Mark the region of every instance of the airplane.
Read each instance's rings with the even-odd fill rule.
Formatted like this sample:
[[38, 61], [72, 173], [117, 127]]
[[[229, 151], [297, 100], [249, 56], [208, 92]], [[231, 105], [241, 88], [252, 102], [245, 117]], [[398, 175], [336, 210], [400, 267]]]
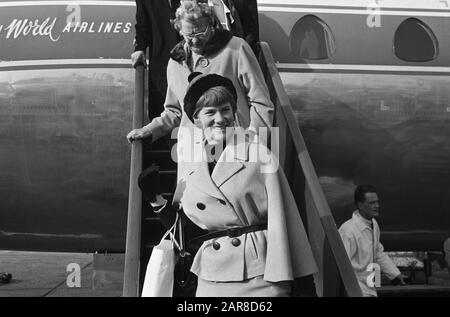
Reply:
[[383, 243], [388, 250], [442, 250], [444, 242], [450, 237], [450, 162], [450, 106], [449, 102], [450, 40], [447, 32], [450, 28], [448, 1], [366, 1], [275, 1], [258, 0], [261, 40], [269, 43], [284, 85], [337, 225], [348, 219], [355, 208], [352, 197], [356, 184], [371, 183], [378, 187], [381, 204], [380, 224]]
[[[450, 238], [450, 174], [450, 110], [448, 89], [450, 68], [449, 8], [446, 1], [430, 1], [381, 0], [371, 2], [352, 0], [339, 1], [333, 0], [272, 1], [258, 0], [260, 39], [269, 44], [320, 181], [337, 224], [344, 222], [353, 212], [352, 193], [358, 183], [371, 183], [377, 186], [382, 204], [382, 213], [379, 220], [385, 247], [390, 250], [441, 250], [445, 239]], [[72, 1], [68, 0], [30, 1], [1, 1], [0, 9], [0, 249], [77, 252], [123, 252], [125, 248], [130, 152], [125, 136], [131, 127], [134, 86], [134, 73], [129, 58], [134, 37], [135, 1]]]

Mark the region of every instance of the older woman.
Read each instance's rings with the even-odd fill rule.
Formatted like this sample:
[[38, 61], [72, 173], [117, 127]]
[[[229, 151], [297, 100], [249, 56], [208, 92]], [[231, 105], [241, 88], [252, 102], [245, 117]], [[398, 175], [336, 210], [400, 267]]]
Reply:
[[[278, 167], [276, 160], [265, 147], [254, 140], [250, 141], [238, 134], [244, 130], [233, 127], [237, 111], [238, 94], [231, 80], [216, 74], [203, 74], [192, 79], [184, 99], [186, 118], [202, 131], [203, 140], [198, 144], [203, 158], [188, 167], [185, 180], [179, 183], [174, 198], [174, 203], [181, 203], [185, 214], [199, 227], [209, 230], [208, 234], [195, 239], [201, 245], [194, 259], [191, 271], [198, 276], [197, 296], [213, 296], [217, 297], [232, 296], [289, 296], [291, 291], [291, 282], [296, 278], [316, 273], [316, 266], [304, 228], [295, 201], [283, 172]], [[261, 154], [268, 155], [269, 159], [261, 160]]]
[[271, 127], [273, 116], [273, 107], [263, 75], [255, 56], [247, 43], [242, 39], [234, 36], [228, 31], [215, 27], [215, 17], [209, 6], [195, 1], [183, 1], [177, 10], [174, 25], [184, 39], [172, 51], [167, 70], [168, 87], [163, 114], [142, 128], [133, 130], [127, 136], [129, 141], [137, 139], [150, 137], [154, 141], [179, 126], [187, 128], [180, 131], [178, 135], [180, 140], [180, 134], [193, 129], [192, 124], [183, 112], [183, 101], [188, 83], [187, 77], [193, 72], [216, 73], [230, 78], [236, 88], [237, 104], [235, 124], [257, 132], [259, 127]]

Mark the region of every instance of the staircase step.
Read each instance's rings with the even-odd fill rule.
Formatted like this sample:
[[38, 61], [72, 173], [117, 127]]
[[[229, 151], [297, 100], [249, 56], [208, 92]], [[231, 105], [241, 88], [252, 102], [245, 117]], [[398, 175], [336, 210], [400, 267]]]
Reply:
[[149, 221], [149, 222], [157, 220], [159, 220], [158, 216], [153, 217], [151, 216], [143, 218], [144, 221]]
[[151, 166], [149, 165], [155, 164], [161, 168], [159, 169], [168, 170], [176, 170], [177, 166], [176, 162], [172, 160], [170, 151], [166, 150], [149, 150], [144, 153], [144, 166]]
[[163, 198], [165, 195], [170, 198], [172, 197], [175, 190], [176, 184], [176, 176], [177, 172], [174, 170], [165, 170], [159, 172], [160, 180], [160, 187], [158, 191], [164, 193]]
[[160, 176], [160, 191], [163, 192], [173, 193], [175, 191], [176, 183], [176, 170], [164, 170], [159, 172]]
[[148, 154], [152, 154], [156, 156], [161, 156], [170, 157], [171, 153], [169, 150], [147, 150], [143, 153]]
[[154, 142], [149, 142], [149, 140], [145, 139], [144, 142], [144, 152], [147, 150], [167, 150], [173, 146], [169, 145], [172, 143], [169, 139], [169, 141], [164, 138], [160, 138], [160, 139]]

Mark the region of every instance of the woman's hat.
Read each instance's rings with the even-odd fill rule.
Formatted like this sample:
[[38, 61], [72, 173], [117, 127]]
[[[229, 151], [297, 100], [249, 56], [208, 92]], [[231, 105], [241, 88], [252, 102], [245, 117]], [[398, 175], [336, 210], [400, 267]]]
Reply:
[[226, 88], [232, 95], [236, 104], [237, 100], [237, 93], [235, 88], [231, 80], [227, 78], [217, 74], [203, 74], [199, 72], [195, 72], [190, 74], [188, 78], [189, 83], [186, 94], [184, 98], [184, 110], [190, 120], [193, 122], [193, 117], [197, 110], [198, 110], [196, 106], [198, 101], [205, 92], [211, 88], [221, 86]]

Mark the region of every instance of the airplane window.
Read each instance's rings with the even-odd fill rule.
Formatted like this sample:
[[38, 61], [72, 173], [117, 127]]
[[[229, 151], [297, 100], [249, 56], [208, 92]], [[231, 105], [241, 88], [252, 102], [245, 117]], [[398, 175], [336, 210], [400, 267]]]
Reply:
[[292, 54], [300, 58], [316, 60], [328, 58], [332, 56], [336, 49], [335, 39], [328, 25], [318, 17], [311, 15], [306, 15], [299, 20], [294, 26], [291, 32], [290, 39], [290, 49]]
[[424, 23], [418, 19], [414, 18], [408, 18], [399, 25], [394, 37], [394, 51], [396, 56], [402, 60], [416, 62], [423, 62], [430, 61], [436, 58], [438, 54], [438, 41], [431, 29]]

